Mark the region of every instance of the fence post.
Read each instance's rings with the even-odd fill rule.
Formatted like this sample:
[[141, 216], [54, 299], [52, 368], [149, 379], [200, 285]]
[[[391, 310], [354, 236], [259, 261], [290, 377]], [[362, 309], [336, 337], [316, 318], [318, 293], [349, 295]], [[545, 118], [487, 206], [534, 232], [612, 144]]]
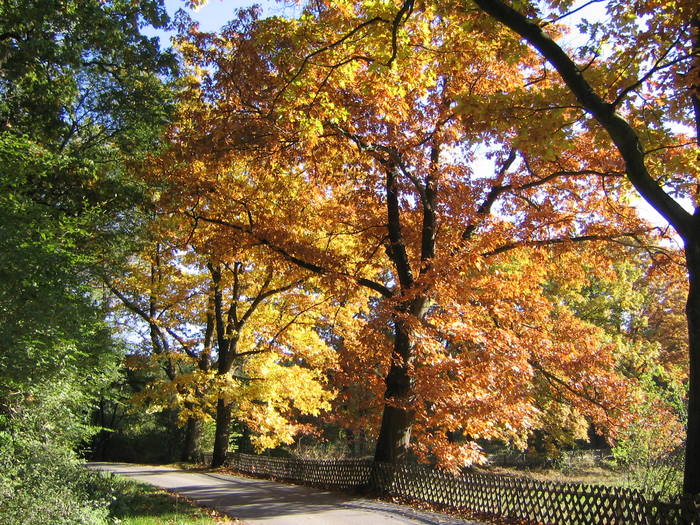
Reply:
[[498, 488], [498, 499], [497, 497], [498, 505], [498, 514], [499, 516], [503, 516], [503, 503], [502, 498], [503, 500], [504, 489], [503, 485], [499, 485]]

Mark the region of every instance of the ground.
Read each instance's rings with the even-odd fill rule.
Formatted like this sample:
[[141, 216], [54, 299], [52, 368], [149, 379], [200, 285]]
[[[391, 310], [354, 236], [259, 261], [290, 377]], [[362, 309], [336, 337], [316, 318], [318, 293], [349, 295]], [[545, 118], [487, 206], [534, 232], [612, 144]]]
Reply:
[[485, 523], [418, 509], [407, 506], [361, 498], [350, 495], [263, 480], [214, 473], [194, 472], [164, 467], [108, 463], [90, 463], [89, 468], [114, 472], [174, 492], [236, 518], [250, 525], [358, 525], [486, 525]]

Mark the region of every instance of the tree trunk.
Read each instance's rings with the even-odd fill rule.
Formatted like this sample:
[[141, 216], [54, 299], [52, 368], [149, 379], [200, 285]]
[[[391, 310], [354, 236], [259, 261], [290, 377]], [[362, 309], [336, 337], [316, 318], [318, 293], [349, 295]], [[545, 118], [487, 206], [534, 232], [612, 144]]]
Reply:
[[185, 429], [185, 437], [181, 454], [181, 461], [186, 462], [192, 462], [200, 460], [200, 443], [202, 430], [202, 426], [201, 422], [195, 418], [188, 418]]
[[411, 412], [400, 405], [407, 406], [411, 392], [412, 383], [408, 371], [411, 351], [409, 333], [402, 321], [394, 320], [395, 334], [394, 346], [390, 370], [385, 380], [386, 385], [384, 410], [375, 452], [375, 462], [397, 463], [405, 460], [408, 454], [413, 416]]
[[246, 424], [239, 421], [237, 423], [240, 428], [241, 433], [236, 443], [236, 452], [243, 454], [255, 454], [255, 448], [252, 442], [252, 435], [250, 430]]
[[693, 239], [688, 240], [685, 244], [686, 257], [689, 276], [689, 293], [686, 308], [689, 338], [689, 375], [688, 416], [686, 446], [684, 478], [683, 489], [685, 493], [695, 495], [700, 494], [700, 337], [700, 235], [696, 235]]
[[220, 398], [217, 404], [215, 438], [212, 462], [212, 467], [214, 468], [224, 465], [229, 444], [229, 438], [231, 422], [231, 404], [225, 404], [224, 400]]

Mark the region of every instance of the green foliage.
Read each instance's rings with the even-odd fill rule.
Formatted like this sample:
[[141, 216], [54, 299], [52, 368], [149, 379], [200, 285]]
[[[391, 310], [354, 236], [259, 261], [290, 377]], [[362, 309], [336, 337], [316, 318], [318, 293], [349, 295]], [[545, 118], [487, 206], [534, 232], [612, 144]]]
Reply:
[[170, 87], [167, 80], [173, 68], [172, 56], [160, 52], [157, 45], [140, 34], [143, 24], [162, 26], [167, 20], [160, 1], [99, 1], [0, 0], [0, 164], [0, 310], [0, 377], [10, 390], [24, 389], [23, 383], [49, 380], [57, 371], [77, 366], [89, 371], [102, 366], [92, 350], [107, 336], [90, 282], [97, 264], [122, 257], [126, 234], [132, 235], [142, 220], [133, 212], [140, 198], [140, 188], [127, 178], [127, 166], [154, 148], [169, 113]]
[[646, 396], [633, 409], [633, 420], [618, 437], [612, 451], [615, 464], [620, 468], [626, 485], [647, 492], [659, 492], [665, 497], [677, 496], [682, 492], [683, 470], [684, 459], [682, 438], [688, 410], [683, 402], [684, 393], [679, 386], [674, 393], [666, 384], [662, 389], [646, 376], [643, 383]]
[[121, 355], [108, 330], [96, 277], [106, 261], [121, 259], [144, 219], [135, 211], [142, 200], [140, 186], [129, 181], [130, 167], [155, 148], [170, 111], [172, 56], [160, 52], [156, 43], [139, 34], [144, 24], [162, 26], [167, 20], [160, 0], [0, 0], [0, 241], [0, 522], [8, 524], [62, 523], [107, 523], [107, 505], [95, 476], [85, 471], [74, 451], [96, 431], [87, 422], [94, 397], [102, 385], [114, 379], [115, 362]]
[[170, 463], [179, 460], [184, 435], [184, 431], [175, 425], [175, 418], [176, 414], [166, 411], [154, 414], [134, 411], [126, 418], [119, 427], [109, 430], [109, 440], [102, 456], [97, 459], [143, 463]]
[[143, 149], [144, 130], [167, 114], [167, 106], [163, 104], [164, 86], [159, 77], [168, 75], [173, 65], [172, 57], [159, 51], [157, 42], [140, 34], [140, 28], [147, 24], [162, 28], [168, 21], [161, 0], [68, 0], [57, 2], [50, 0], [1, 0], [0, 5], [0, 101], [0, 122], [7, 128], [27, 133], [44, 144], [51, 144], [55, 150], [77, 152], [93, 158], [99, 149], [116, 144], [123, 149], [134, 150]]
[[0, 474], [0, 520], [7, 525], [42, 525], [47, 523], [71, 525], [78, 523], [98, 524], [107, 523], [107, 502], [98, 495], [94, 482], [94, 475], [86, 471], [70, 452], [63, 448], [49, 446], [34, 439], [23, 441], [9, 441], [4, 434], [0, 439], [0, 451], [2, 474]]
[[107, 513], [107, 502], [93, 474], [87, 472], [72, 450], [94, 431], [86, 422], [92, 382], [75, 375], [64, 374], [50, 383], [33, 385], [22, 392], [5, 392], [0, 405], [0, 522], [9, 525], [55, 524], [106, 523]]

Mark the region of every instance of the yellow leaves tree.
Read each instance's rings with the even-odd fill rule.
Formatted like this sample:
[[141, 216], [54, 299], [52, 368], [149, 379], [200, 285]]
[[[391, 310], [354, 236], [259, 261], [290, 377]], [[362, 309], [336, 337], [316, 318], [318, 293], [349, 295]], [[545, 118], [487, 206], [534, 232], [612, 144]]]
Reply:
[[[335, 354], [316, 333], [315, 328], [326, 301], [314, 291], [312, 282], [304, 278], [296, 268], [277, 261], [253, 246], [218, 245], [219, 240], [205, 227], [192, 232], [186, 219], [177, 215], [167, 221], [176, 228], [167, 231], [155, 228], [163, 237], [157, 239], [157, 264], [145, 257], [134, 259], [130, 272], [120, 284], [112, 283], [111, 288], [128, 310], [146, 322], [153, 341], [152, 350], [158, 360], [166, 363], [167, 378], [153, 383], [138, 397], [153, 407], [177, 409], [181, 422], [199, 421], [213, 417], [216, 422], [214, 463], [220, 465], [226, 457], [232, 416], [253, 431], [253, 440], [260, 449], [290, 441], [299, 428], [295, 421], [300, 414], [316, 414], [327, 407], [334, 394], [325, 377], [327, 371], [335, 366]], [[139, 301], [148, 301], [148, 306], [138, 306]], [[166, 241], [168, 258], [163, 255]]]

